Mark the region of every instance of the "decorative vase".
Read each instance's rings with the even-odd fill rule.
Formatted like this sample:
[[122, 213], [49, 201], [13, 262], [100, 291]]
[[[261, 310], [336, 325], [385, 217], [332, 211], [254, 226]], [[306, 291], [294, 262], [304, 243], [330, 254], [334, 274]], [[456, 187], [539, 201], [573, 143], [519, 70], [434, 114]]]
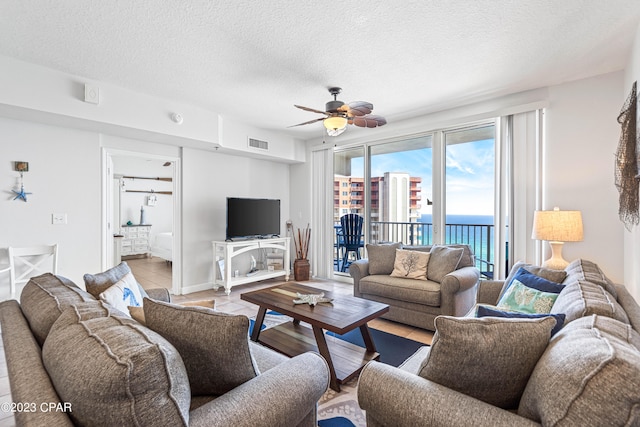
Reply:
[[305, 281], [309, 280], [310, 269], [310, 265], [308, 259], [295, 259], [294, 264], [294, 279], [297, 281]]
[[141, 206], [140, 217], [140, 225], [144, 225], [146, 222], [144, 206]]

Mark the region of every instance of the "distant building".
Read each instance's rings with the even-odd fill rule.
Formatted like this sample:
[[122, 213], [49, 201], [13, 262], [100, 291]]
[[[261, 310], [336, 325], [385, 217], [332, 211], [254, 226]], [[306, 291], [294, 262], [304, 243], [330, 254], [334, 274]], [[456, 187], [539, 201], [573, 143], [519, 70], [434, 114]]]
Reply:
[[[404, 234], [408, 233], [409, 227], [388, 227], [384, 223], [397, 223], [418, 222], [420, 218], [421, 184], [422, 179], [418, 177], [410, 177], [408, 173], [396, 172], [385, 172], [384, 177], [371, 177], [371, 189], [370, 208], [372, 227], [370, 241], [406, 241]], [[338, 224], [341, 216], [350, 213], [364, 214], [365, 189], [364, 178], [335, 175], [334, 180], [334, 221]]]

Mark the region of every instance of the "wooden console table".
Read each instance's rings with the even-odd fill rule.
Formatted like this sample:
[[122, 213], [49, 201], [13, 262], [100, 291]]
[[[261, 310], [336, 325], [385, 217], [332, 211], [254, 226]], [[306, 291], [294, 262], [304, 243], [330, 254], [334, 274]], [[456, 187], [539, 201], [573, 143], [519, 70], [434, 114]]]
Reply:
[[[233, 286], [284, 276], [288, 282], [290, 274], [290, 237], [275, 238], [258, 239], [239, 241], [213, 241], [213, 266], [214, 288], [216, 290], [222, 286], [225, 288], [225, 293], [229, 295]], [[239, 255], [249, 252], [264, 249], [282, 252], [283, 256], [283, 269], [277, 269], [270, 271], [265, 266], [254, 274], [247, 276], [246, 271], [235, 278], [233, 272], [238, 269], [234, 267], [234, 259]], [[220, 270], [219, 265], [220, 260], [223, 262], [224, 268]]]

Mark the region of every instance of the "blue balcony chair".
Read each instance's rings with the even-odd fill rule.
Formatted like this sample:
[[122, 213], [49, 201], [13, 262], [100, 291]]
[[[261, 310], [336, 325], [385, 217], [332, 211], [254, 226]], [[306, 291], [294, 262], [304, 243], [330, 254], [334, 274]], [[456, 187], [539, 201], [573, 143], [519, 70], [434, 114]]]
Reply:
[[363, 234], [363, 217], [356, 214], [347, 214], [340, 218], [342, 232], [340, 245], [343, 250], [341, 267], [340, 271], [345, 272], [349, 264], [348, 259], [350, 253], [355, 253], [355, 258], [356, 260], [360, 259], [360, 249], [364, 247]]

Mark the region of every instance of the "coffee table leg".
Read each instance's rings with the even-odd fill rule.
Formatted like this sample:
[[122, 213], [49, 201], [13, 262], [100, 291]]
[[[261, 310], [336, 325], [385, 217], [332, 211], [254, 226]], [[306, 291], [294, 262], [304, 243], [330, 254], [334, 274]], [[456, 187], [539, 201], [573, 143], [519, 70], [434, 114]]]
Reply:
[[312, 326], [319, 352], [323, 356], [327, 363], [329, 368], [330, 374], [330, 388], [340, 393], [340, 386], [337, 379], [334, 366], [331, 358], [325, 337], [324, 333], [322, 329], [316, 326]]
[[254, 323], [253, 330], [251, 336], [251, 340], [255, 342], [257, 342], [259, 337], [260, 331], [263, 324], [267, 309], [263, 307], [260, 307]]
[[367, 324], [363, 324], [365, 325], [360, 326], [360, 329], [367, 351], [372, 352], [377, 352], [376, 347], [374, 342], [372, 338], [368, 327]]

